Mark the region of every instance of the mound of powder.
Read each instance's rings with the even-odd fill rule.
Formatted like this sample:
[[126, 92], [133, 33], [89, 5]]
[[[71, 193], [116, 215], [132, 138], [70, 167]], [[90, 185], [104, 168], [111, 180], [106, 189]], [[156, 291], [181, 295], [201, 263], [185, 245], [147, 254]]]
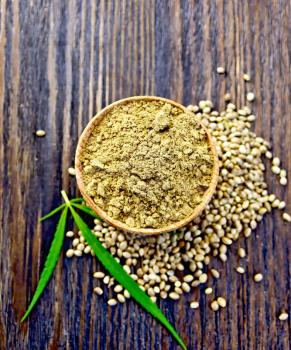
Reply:
[[133, 228], [160, 228], [181, 220], [189, 216], [200, 202], [210, 183], [214, 164], [214, 159], [206, 132], [193, 114], [163, 101], [133, 101], [126, 104], [113, 107], [103, 119], [95, 128], [90, 135], [80, 157], [82, 165], [82, 176], [87, 194], [91, 196], [96, 204], [104, 210], [111, 217]]

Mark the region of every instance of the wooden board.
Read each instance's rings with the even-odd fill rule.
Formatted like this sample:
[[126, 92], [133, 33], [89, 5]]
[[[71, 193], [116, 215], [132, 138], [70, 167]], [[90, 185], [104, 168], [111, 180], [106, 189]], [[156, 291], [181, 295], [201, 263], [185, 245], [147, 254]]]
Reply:
[[[212, 99], [217, 108], [222, 107], [224, 92], [230, 92], [237, 104], [242, 106], [247, 91], [253, 90], [257, 98], [253, 104], [257, 119], [254, 130], [273, 144], [275, 154], [281, 158], [291, 178], [291, 76], [290, 71], [291, 49], [291, 3], [287, 0], [238, 1], [208, 0], [202, 1], [170, 0], [110, 1], [76, 0], [64, 1], [42, 0], [0, 0], [0, 275], [0, 349], [178, 349], [165, 330], [132, 301], [114, 308], [107, 307], [108, 292], [98, 298], [92, 293], [93, 285], [92, 273], [97, 263], [91, 258], [67, 260], [63, 253], [53, 277], [40, 302], [27, 322], [20, 326], [19, 321], [33, 293], [52, 238], [55, 220], [39, 225], [38, 218], [61, 202], [60, 189], [66, 189], [72, 197], [76, 192], [75, 181], [68, 175], [67, 168], [72, 165], [77, 139], [85, 125], [95, 113], [110, 102], [132, 95], [157, 95], [176, 100], [186, 105], [204, 99]], [[218, 313], [212, 312], [208, 306], [209, 300], [199, 288], [177, 302], [161, 302], [160, 306], [178, 330], [190, 349], [290, 349], [290, 321], [280, 322], [277, 317], [281, 309], [290, 310], [290, 225], [284, 224], [277, 211], [265, 218], [250, 239], [242, 240], [231, 248], [232, 253], [225, 265], [214, 259], [210, 264], [220, 270], [222, 278], [214, 284], [215, 293], [227, 297], [227, 308]], [[289, 213], [291, 210], [291, 187], [282, 189], [268, 167], [266, 174], [271, 190], [286, 200]], [[234, 271], [238, 263], [236, 252], [239, 245], [247, 249], [247, 273], [242, 277]], [[257, 270], [264, 274], [264, 281], [258, 285], [251, 278]], [[189, 310], [189, 302], [197, 298], [201, 304], [200, 310]], [[35, 138], [34, 131], [40, 128], [46, 130], [46, 138]], [[220, 65], [225, 66], [227, 73], [226, 77], [216, 74], [216, 67]], [[245, 71], [250, 73], [251, 83], [244, 83], [241, 76]]]

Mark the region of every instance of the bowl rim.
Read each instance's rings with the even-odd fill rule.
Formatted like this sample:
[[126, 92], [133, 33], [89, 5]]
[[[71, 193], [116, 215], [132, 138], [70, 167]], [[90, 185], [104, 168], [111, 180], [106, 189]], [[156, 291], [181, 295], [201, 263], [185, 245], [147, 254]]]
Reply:
[[196, 117], [197, 121], [206, 132], [210, 148], [214, 158], [213, 171], [212, 169], [211, 180], [208, 188], [205, 192], [199, 205], [196, 206], [191, 214], [184, 219], [160, 228], [135, 228], [129, 227], [121, 221], [111, 218], [104, 210], [94, 203], [93, 199], [87, 194], [86, 195], [85, 186], [82, 177], [82, 164], [79, 158], [82, 151], [85, 148], [87, 140], [93, 130], [114, 107], [136, 101], [160, 101], [169, 103], [179, 108], [188, 113], [194, 114], [184, 106], [176, 102], [169, 99], [157, 96], [134, 96], [118, 100], [108, 105], [97, 113], [89, 122], [79, 138], [75, 155], [75, 160], [76, 180], [80, 191], [87, 205], [97, 213], [97, 215], [109, 224], [125, 232], [133, 233], [141, 235], [154, 235], [174, 231], [186, 225], [198, 217], [208, 204], [215, 190], [218, 181], [219, 165], [218, 155], [215, 142], [207, 129], [200, 120]]

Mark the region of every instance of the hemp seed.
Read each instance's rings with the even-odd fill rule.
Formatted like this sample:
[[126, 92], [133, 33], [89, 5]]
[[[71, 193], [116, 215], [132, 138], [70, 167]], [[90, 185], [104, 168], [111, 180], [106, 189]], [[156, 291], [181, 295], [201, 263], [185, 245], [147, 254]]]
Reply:
[[190, 304], [190, 308], [195, 309], [197, 309], [199, 306], [199, 302], [195, 301], [192, 301]]
[[287, 320], [289, 316], [288, 317], [288, 313], [284, 312], [283, 312], [278, 316], [279, 320], [283, 321]]
[[74, 250], [72, 249], [68, 249], [66, 253], [66, 256], [70, 258], [71, 257], [74, 255]]
[[74, 232], [72, 231], [67, 231], [66, 233], [66, 237], [71, 237], [69, 238], [74, 237]]
[[225, 72], [225, 68], [220, 66], [218, 67], [217, 68], [217, 73], [220, 74], [224, 74]]
[[43, 130], [40, 129], [35, 132], [35, 133], [37, 137], [44, 137], [46, 134], [47, 133]]
[[263, 279], [263, 275], [260, 273], [258, 273], [254, 275], [254, 281], [257, 282], [257, 283], [262, 281]]
[[113, 298], [111, 299], [109, 299], [107, 303], [109, 304], [107, 305], [113, 306], [117, 305], [117, 300]]
[[254, 101], [255, 97], [254, 93], [253, 92], [249, 92], [248, 94], [247, 92], [247, 100], [250, 102]]
[[211, 273], [214, 278], [219, 279], [220, 277], [220, 275], [219, 271], [218, 271], [215, 269], [211, 269]]
[[100, 272], [95, 272], [93, 275], [94, 279], [95, 278], [101, 279], [104, 278], [105, 274], [103, 272], [99, 271]]
[[245, 258], [246, 254], [246, 252], [244, 248], [239, 248], [238, 250], [238, 254], [240, 258]]
[[243, 74], [243, 79], [247, 82], [251, 81], [250, 80], [250, 78], [249, 74], [245, 74], [247, 73]]
[[206, 295], [208, 295], [212, 293], [213, 291], [214, 290], [210, 287], [206, 288], [204, 292], [205, 292]]
[[95, 287], [94, 290], [95, 293], [99, 295], [102, 295], [103, 294], [103, 290], [99, 287]]
[[291, 222], [291, 216], [286, 212], [284, 212], [282, 216], [283, 219], [287, 222]]
[[244, 274], [245, 273], [245, 269], [243, 267], [239, 266], [240, 267], [237, 267], [236, 271], [240, 274]]
[[75, 168], [71, 167], [68, 168], [68, 173], [73, 176], [76, 176], [76, 172]]
[[226, 306], [226, 300], [222, 297], [218, 297], [217, 300], [218, 305], [223, 308], [227, 307]]
[[217, 301], [215, 300], [213, 301], [212, 301], [210, 305], [212, 310], [214, 311], [218, 311], [219, 309], [219, 305]]

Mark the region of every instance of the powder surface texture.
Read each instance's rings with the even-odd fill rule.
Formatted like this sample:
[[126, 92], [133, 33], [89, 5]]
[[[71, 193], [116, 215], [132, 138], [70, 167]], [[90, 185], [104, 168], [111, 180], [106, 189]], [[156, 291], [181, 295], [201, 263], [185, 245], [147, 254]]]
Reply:
[[84, 148], [81, 153], [82, 173], [86, 193], [92, 197], [95, 203], [105, 211], [108, 215], [132, 228], [159, 228], [164, 227], [188, 217], [196, 206], [201, 202], [203, 195], [209, 186], [214, 164], [214, 158], [212, 154], [206, 132], [200, 125], [193, 114], [163, 101], [135, 101], [122, 105], [113, 107], [91, 133]]

